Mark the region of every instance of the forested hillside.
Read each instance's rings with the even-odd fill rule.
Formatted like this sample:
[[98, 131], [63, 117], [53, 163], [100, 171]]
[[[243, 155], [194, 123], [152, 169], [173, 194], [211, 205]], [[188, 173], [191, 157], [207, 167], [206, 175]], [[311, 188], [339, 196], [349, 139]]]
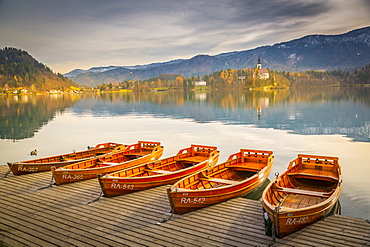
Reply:
[[71, 86], [78, 87], [78, 85], [62, 75], [53, 73], [51, 69], [35, 60], [34, 58], [25, 51], [19, 49], [6, 47], [0, 50], [0, 88], [4, 91], [20, 88], [26, 88], [28, 91], [35, 92], [53, 90], [69, 90]]

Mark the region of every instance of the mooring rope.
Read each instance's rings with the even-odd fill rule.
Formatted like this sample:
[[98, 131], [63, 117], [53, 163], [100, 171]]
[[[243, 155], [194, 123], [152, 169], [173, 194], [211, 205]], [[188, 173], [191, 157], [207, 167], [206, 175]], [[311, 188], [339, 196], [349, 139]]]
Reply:
[[169, 220], [170, 220], [174, 213], [174, 209], [173, 211], [172, 207], [170, 212], [171, 214], [167, 219], [164, 217], [166, 213], [166, 211], [164, 212], [162, 216], [162, 220], [160, 220], [154, 224], [158, 225], [162, 225], [160, 224], [166, 222]]
[[[101, 190], [101, 191], [98, 197], [97, 198], [90, 201], [85, 204], [86, 205], [90, 204], [99, 200], [103, 195], [103, 189], [105, 181], [101, 182], [103, 183], [101, 187], [102, 187]], [[97, 176], [99, 183], [100, 185], [100, 179], [101, 175], [99, 173]]]
[[7, 174], [8, 176], [11, 171], [12, 166], [13, 168], [14, 163], [11, 163], [10, 167], [9, 165], [9, 169], [4, 176], [5, 179], [7, 176]]
[[86, 205], [87, 205], [94, 202], [98, 201], [102, 196], [103, 195], [103, 191], [102, 190], [97, 198], [90, 201], [85, 204]]
[[[274, 222], [272, 222], [272, 226], [271, 230], [272, 240], [270, 244], [268, 245], [269, 247], [273, 246], [276, 240], [276, 235], [275, 226]], [[274, 217], [276, 218], [276, 222], [278, 225], [278, 214], [280, 209], [280, 205], [281, 201], [280, 200], [274, 210], [275, 216], [273, 216], [274, 219]]]
[[54, 178], [53, 174], [51, 180], [52, 181], [50, 181], [48, 186], [43, 187], [36, 189], [38, 190], [47, 189], [45, 188], [50, 188], [54, 185], [56, 185], [56, 183], [53, 183]]
[[10, 167], [9, 169], [4, 176], [5, 179], [7, 176], [11, 171]]
[[[164, 217], [166, 213], [166, 211], [164, 212], [162, 216], [162, 220], [160, 220], [154, 224], [158, 225], [162, 225], [160, 224], [166, 222], [169, 220], [170, 220], [174, 213], [174, 209], [170, 206], [170, 210], [171, 208], [170, 213], [171, 213], [169, 217], [167, 217], [167, 219]], [[178, 187], [176, 187], [175, 191], [177, 194], [178, 188]]]
[[272, 223], [271, 233], [272, 235], [272, 239], [269, 245], [268, 246], [268, 247], [272, 247], [274, 244], [276, 240], [275, 230], [274, 223]]

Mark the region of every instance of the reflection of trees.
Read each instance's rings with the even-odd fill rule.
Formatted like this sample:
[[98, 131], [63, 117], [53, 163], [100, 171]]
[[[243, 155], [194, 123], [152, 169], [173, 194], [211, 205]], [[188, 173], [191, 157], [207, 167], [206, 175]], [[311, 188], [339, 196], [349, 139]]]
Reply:
[[72, 109], [77, 115], [91, 114], [98, 117], [103, 116], [114, 116], [134, 114], [170, 117], [179, 119], [188, 118], [198, 122], [220, 121], [224, 123], [254, 125], [264, 128], [286, 129], [301, 134], [343, 134], [359, 140], [369, 140], [369, 129], [370, 117], [368, 113], [368, 106], [370, 105], [369, 88], [350, 88], [329, 87], [325, 88], [299, 88], [288, 90], [273, 90], [269, 91], [257, 90], [223, 90], [201, 91], [177, 91], [126, 93], [115, 93], [72, 95], [38, 96], [22, 96], [0, 97], [0, 139], [20, 139], [32, 137], [34, 133], [44, 124], [53, 119], [55, 115], [74, 105]]
[[339, 101], [352, 100], [363, 103], [370, 106], [370, 87], [310, 87], [307, 88], [301, 88], [291, 89], [291, 94], [294, 99], [300, 101], [312, 102], [327, 101]]
[[57, 113], [61, 113], [67, 108], [72, 106], [79, 97], [78, 95], [44, 95], [40, 96], [24, 95], [16, 95], [18, 96], [0, 97], [0, 139], [7, 139], [18, 140], [33, 137], [35, 131], [36, 131], [46, 123], [52, 120]]
[[163, 106], [180, 106], [188, 102], [198, 105], [209, 105], [220, 108], [229, 110], [240, 109], [258, 109], [262, 110], [273, 107], [278, 104], [293, 102], [310, 102], [339, 101], [352, 100], [370, 105], [370, 87], [359, 88], [349, 87], [345, 88], [341, 87], [313, 87], [311, 88], [295, 88], [288, 90], [221, 90], [199, 91], [176, 91], [154, 92], [130, 93], [116, 93], [94, 94], [85, 95], [85, 99], [94, 99], [114, 103], [124, 102], [131, 103], [143, 103], [145, 102]]
[[[349, 87], [311, 87], [307, 88], [293, 88], [289, 90], [221, 90], [199, 91], [176, 91], [154, 92], [132, 93], [122, 93], [94, 94], [85, 96], [92, 99], [97, 99], [114, 103], [121, 102], [126, 102], [135, 103], [146, 102], [161, 105], [181, 105], [188, 101], [197, 104], [208, 104], [225, 109], [231, 110], [241, 108], [247, 109], [266, 108], [272, 107], [277, 104], [292, 101], [316, 102], [327, 101], [334, 101], [353, 100], [370, 105], [370, 87], [365, 87], [361, 88]], [[268, 105], [261, 105], [261, 102], [269, 102]]]

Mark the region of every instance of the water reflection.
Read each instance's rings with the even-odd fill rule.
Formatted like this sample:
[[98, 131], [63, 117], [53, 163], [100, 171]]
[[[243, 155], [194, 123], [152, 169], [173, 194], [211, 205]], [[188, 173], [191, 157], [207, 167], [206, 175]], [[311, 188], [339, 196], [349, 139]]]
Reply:
[[90, 115], [98, 117], [129, 115], [147, 115], [178, 119], [190, 119], [198, 123], [217, 122], [236, 125], [251, 125], [262, 128], [269, 128], [287, 130], [293, 133], [308, 135], [340, 134], [357, 141], [370, 142], [369, 130], [370, 124], [370, 116], [369, 112], [370, 100], [369, 96], [370, 88], [333, 88], [318, 88], [272, 91], [221, 91], [181, 92], [120, 93], [73, 95], [39, 96], [22, 96], [0, 97], [0, 139], [18, 139], [31, 138], [39, 128], [53, 119], [56, 114], [62, 114], [68, 107], [76, 116]]
[[67, 108], [72, 107], [77, 99], [76, 95], [44, 95], [40, 96], [24, 95], [13, 95], [15, 96], [4, 97], [0, 97], [0, 138], [2, 139], [19, 140], [33, 137], [35, 133], [45, 124], [52, 120], [56, 114], [61, 114]]

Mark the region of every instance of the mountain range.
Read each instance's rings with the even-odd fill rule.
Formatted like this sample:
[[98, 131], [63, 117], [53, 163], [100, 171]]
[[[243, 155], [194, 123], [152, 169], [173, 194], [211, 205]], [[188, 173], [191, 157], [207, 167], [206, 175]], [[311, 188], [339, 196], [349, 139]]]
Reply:
[[204, 55], [197, 55], [189, 59], [179, 59], [161, 63], [155, 63], [144, 65], [124, 66], [95, 67], [88, 70], [83, 70], [77, 69], [63, 75], [81, 85], [92, 86], [113, 82], [121, 82], [127, 80], [140, 80], [171, 73], [180, 74], [186, 77], [196, 76], [200, 76], [224, 69], [235, 69], [252, 68], [256, 66], [258, 58], [261, 60], [263, 67], [274, 70], [285, 71], [292, 71], [296, 72], [310, 70], [343, 70], [352, 72], [356, 69], [370, 64], [370, 26], [364, 28], [353, 30], [344, 34], [334, 35], [310, 35], [297, 39], [268, 46], [264, 46], [253, 49], [219, 54], [214, 56]]

